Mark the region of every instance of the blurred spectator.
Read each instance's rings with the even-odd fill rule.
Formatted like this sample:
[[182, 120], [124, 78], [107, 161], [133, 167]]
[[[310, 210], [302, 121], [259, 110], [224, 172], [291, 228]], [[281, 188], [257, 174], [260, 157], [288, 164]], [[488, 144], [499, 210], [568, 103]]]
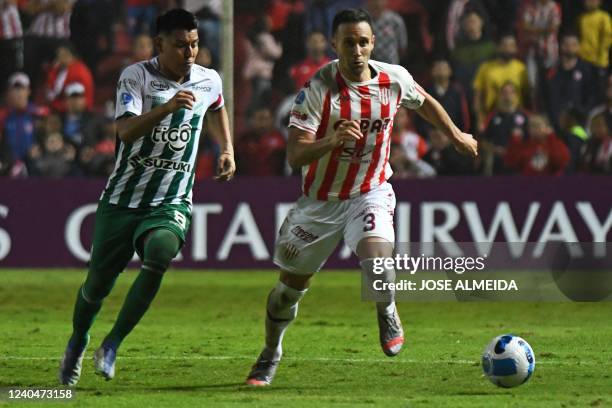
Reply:
[[[461, 36], [456, 47], [451, 54], [451, 58], [455, 79], [463, 88], [466, 93], [468, 101], [474, 101], [473, 90], [473, 82], [479, 66], [486, 61], [494, 57], [496, 48], [495, 43], [487, 36], [483, 33], [483, 20], [480, 14], [474, 11], [469, 11], [461, 18]], [[471, 111], [471, 116], [473, 119], [475, 112]]]
[[23, 69], [23, 33], [21, 19], [16, 4], [17, 0], [0, 0], [0, 61], [3, 61], [0, 65], [0, 95], [3, 95], [6, 89], [6, 83], [3, 78], [8, 78], [11, 73]]
[[512, 172], [504, 164], [504, 158], [509, 141], [513, 138], [520, 139], [524, 139], [527, 134], [527, 127], [528, 119], [527, 112], [519, 108], [519, 98], [517, 86], [511, 82], [508, 82], [502, 86], [498, 100], [497, 107], [488, 117], [485, 122], [485, 130], [481, 138], [481, 147], [483, 151], [484, 169], [484, 173], [488, 175], [495, 174], [504, 174]]
[[33, 21], [29, 27], [25, 37], [24, 52], [24, 69], [29, 76], [32, 82], [32, 88], [36, 90], [41, 82], [41, 74], [46, 64], [53, 60], [57, 47], [70, 38], [70, 21], [72, 5], [72, 0], [28, 0], [23, 10], [34, 17]]
[[1, 133], [0, 134], [0, 177], [9, 174], [14, 167], [14, 160], [10, 152], [9, 146]]
[[[432, 83], [427, 92], [440, 102], [459, 129], [466, 132], [470, 130], [470, 118], [466, 96], [460, 85], [451, 82], [452, 70], [448, 61], [444, 59], [438, 59], [433, 63], [431, 71]], [[419, 117], [417, 130], [424, 133], [429, 125]]]
[[154, 0], [126, 0], [127, 7], [128, 27], [130, 35], [133, 37], [141, 33], [149, 33], [153, 32], [152, 27], [158, 12], [157, 2]]
[[584, 122], [584, 115], [581, 110], [575, 107], [571, 107], [562, 111], [559, 121], [560, 123], [560, 136], [565, 143], [569, 150], [570, 156], [570, 160], [566, 170], [567, 174], [576, 171], [585, 143], [587, 142], [589, 137], [582, 125]]
[[108, 176], [112, 173], [115, 161], [115, 157], [116, 129], [114, 120], [110, 119], [106, 119], [100, 126], [101, 132], [99, 140], [94, 141], [94, 144], [83, 146], [78, 153], [79, 164], [81, 169], [85, 175], [100, 177], [104, 177]]
[[558, 30], [561, 24], [561, 9], [559, 5], [552, 0], [536, 0], [526, 5], [522, 18], [522, 39], [527, 49], [526, 59], [529, 77], [532, 87], [537, 93], [540, 88], [544, 73], [549, 69], [556, 65], [558, 58]]
[[200, 142], [198, 150], [198, 159], [195, 172], [195, 180], [212, 179], [216, 174], [217, 163], [219, 155], [219, 146], [210, 135], [210, 132], [205, 129], [200, 138]]
[[319, 31], [324, 33], [327, 39], [332, 37], [332, 25], [333, 19], [337, 12], [349, 8], [358, 8], [363, 6], [363, 0], [304, 0], [305, 19], [304, 32], [307, 34], [313, 31]]
[[372, 53], [371, 58], [378, 61], [394, 64], [399, 64], [402, 57], [406, 52], [407, 48], [407, 33], [405, 24], [401, 16], [395, 12], [388, 9], [386, 4], [386, 0], [367, 0], [367, 8], [372, 19], [372, 27], [375, 37], [376, 45]]
[[609, 74], [607, 80], [605, 90], [605, 101], [603, 104], [599, 105], [592, 109], [589, 113], [587, 124], [587, 129], [590, 129], [592, 120], [596, 115], [603, 114], [606, 121], [609, 129], [612, 129], [612, 74]]
[[600, 10], [601, 0], [584, 0], [585, 12], [580, 15], [578, 24], [580, 32], [580, 56], [588, 62], [600, 68], [607, 69], [609, 65], [609, 58], [610, 46], [612, 43], [612, 25], [610, 15], [604, 10]]
[[0, 109], [0, 133], [4, 141], [5, 145], [16, 164], [21, 166], [25, 164], [27, 160], [28, 154], [36, 142], [36, 137], [35, 133], [39, 123], [48, 113], [47, 107], [40, 107], [29, 101], [31, 92], [29, 79], [26, 74], [18, 72], [12, 75], [8, 81], [8, 89], [6, 97], [5, 106]]
[[65, 93], [66, 111], [63, 116], [63, 133], [65, 140], [71, 144], [79, 151], [84, 145], [93, 146], [96, 142], [96, 133], [100, 127], [95, 115], [87, 109], [85, 95], [85, 88], [81, 83], [76, 82], [66, 85]]
[[400, 108], [397, 113], [393, 123], [392, 133], [391, 137], [392, 143], [390, 158], [390, 163], [394, 172], [394, 177], [399, 178], [426, 177], [432, 177], [436, 174], [434, 168], [422, 159], [428, 149], [427, 144], [423, 138], [412, 129], [411, 121], [411, 117], [406, 109]]
[[524, 138], [517, 135], [513, 135], [506, 150], [505, 161], [506, 166], [514, 170], [523, 175], [561, 175], [570, 161], [570, 155], [568, 149], [563, 142], [553, 132], [545, 116], [537, 114], [534, 114], [529, 117], [528, 128], [528, 137]]
[[91, 70], [95, 72], [97, 69], [99, 61], [111, 51], [113, 38], [113, 31], [112, 31], [114, 20], [112, 4], [112, 0], [77, 0], [73, 7], [70, 22], [70, 40], [74, 46], [76, 51]]
[[246, 46], [246, 62], [243, 68], [243, 77], [251, 82], [251, 97], [247, 112], [250, 113], [260, 104], [264, 103], [269, 96], [272, 86], [271, 80], [275, 61], [281, 57], [282, 53], [282, 48], [269, 31], [270, 23], [269, 19], [265, 16], [259, 18], [250, 28], [248, 34], [248, 40]]
[[146, 34], [139, 34], [134, 40], [133, 42], [131, 58], [129, 63], [125, 64], [125, 67], [134, 63], [151, 59], [154, 55], [154, 47], [153, 40], [150, 35]]
[[430, 148], [423, 158], [423, 160], [431, 165], [435, 170], [436, 174], [441, 175], [465, 175], [474, 173], [474, 162], [472, 158], [461, 154], [456, 150], [445, 133], [435, 128], [431, 128], [429, 131]]
[[75, 149], [70, 145], [65, 143], [62, 136], [59, 132], [48, 133], [44, 140], [43, 147], [41, 150], [37, 144], [30, 154], [33, 164], [33, 174], [46, 177], [59, 178], [66, 176], [71, 172], [75, 156]]
[[[151, 59], [154, 55], [154, 44], [151, 36], [143, 33], [136, 36], [133, 40], [130, 55], [122, 58], [113, 57], [105, 58], [98, 66], [95, 73], [96, 84], [104, 84], [109, 83], [113, 85], [116, 81], [119, 73], [130, 65], [134, 63]], [[198, 53], [198, 58], [203, 51], [201, 46]]]
[[[469, 15], [476, 14], [481, 20], [481, 25], [480, 29], [482, 30], [486, 21], [488, 21], [488, 16], [484, 5], [478, 0], [452, 0], [448, 8], [446, 28], [446, 43], [448, 50], [454, 50], [457, 44], [463, 40], [465, 40], [465, 30], [463, 28], [464, 24], [463, 20]], [[464, 32], [461, 32], [462, 28]]]
[[580, 35], [580, 55], [586, 61], [594, 65], [594, 74], [592, 79], [594, 83], [595, 99], [600, 100], [604, 98], [603, 90], [605, 86], [606, 79], [609, 73], [609, 59], [610, 47], [612, 44], [612, 22], [608, 12], [601, 9], [601, 0], [584, 0], [585, 12], [580, 15], [578, 20], [578, 24]]
[[222, 43], [221, 39], [222, 31], [221, 19], [222, 11], [222, 0], [209, 0], [205, 1], [199, 0], [187, 0], [184, 4], [184, 8], [194, 13], [198, 20], [198, 31], [201, 45], [200, 52], [202, 51], [202, 47], [205, 43], [210, 59], [210, 64], [206, 66], [217, 66], [221, 56], [221, 47]]
[[251, 129], [241, 135], [236, 144], [236, 158], [238, 171], [243, 175], [258, 176], [279, 176], [284, 174], [285, 162], [285, 150], [286, 144], [285, 140], [279, 131], [273, 127], [273, 118], [270, 109], [266, 107], [262, 107], [255, 110], [251, 116]]
[[525, 106], [529, 96], [529, 86], [525, 64], [516, 58], [517, 50], [516, 40], [513, 35], [505, 35], [500, 38], [498, 45], [498, 57], [481, 65], [474, 80], [474, 107], [476, 112], [477, 128], [480, 133], [484, 130], [484, 120], [494, 107], [497, 99], [500, 88], [507, 82], [511, 82], [515, 84], [519, 90], [519, 101], [520, 105]]
[[306, 82], [317, 72], [320, 67], [326, 64], [331, 60], [327, 57], [326, 52], [328, 46], [327, 41], [323, 33], [315, 31], [308, 35], [306, 45], [307, 55], [305, 59], [294, 65], [290, 69], [290, 75], [294, 83], [296, 91], [303, 87]]
[[213, 64], [213, 60], [212, 55], [210, 51], [207, 47], [201, 46], [200, 45], [196, 58], [195, 63], [204, 67], [208, 68], [212, 68]]
[[558, 65], [548, 71], [547, 75], [545, 100], [548, 114], [557, 130], [559, 127], [559, 116], [561, 111], [569, 107], [580, 107], [583, 109], [588, 109], [592, 106], [593, 94], [594, 93], [592, 81], [592, 66], [582, 60], [578, 57], [579, 49], [579, 41], [577, 36], [572, 33], [567, 33], [562, 35], [560, 47], [560, 57]]
[[86, 104], [88, 109], [93, 109], [94, 95], [94, 84], [91, 72], [85, 64], [75, 56], [72, 46], [68, 43], [64, 43], [57, 48], [56, 59], [47, 76], [46, 87], [46, 95], [51, 107], [60, 112], [66, 111], [65, 100], [65, 95], [66, 85], [78, 82], [85, 88], [85, 96]]
[[603, 173], [608, 174], [612, 173], [612, 136], [610, 133], [610, 129], [603, 115], [599, 114], [592, 119], [590, 131], [591, 135], [586, 144], [582, 158], [580, 168], [591, 173]]
[[288, 127], [291, 112], [296, 98], [298, 94], [294, 92], [293, 94], [287, 95], [284, 99], [280, 101], [276, 111], [274, 122], [275, 127], [280, 130], [281, 133], [286, 141], [288, 138]]

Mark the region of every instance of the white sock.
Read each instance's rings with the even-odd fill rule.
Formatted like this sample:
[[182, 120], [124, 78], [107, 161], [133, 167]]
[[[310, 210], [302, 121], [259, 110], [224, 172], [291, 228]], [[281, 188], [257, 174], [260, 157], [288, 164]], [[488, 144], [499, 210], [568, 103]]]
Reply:
[[307, 289], [297, 290], [290, 287], [279, 281], [270, 293], [267, 302], [267, 314], [265, 323], [266, 335], [265, 339], [266, 345], [262, 354], [263, 358], [274, 361], [280, 360], [282, 353], [282, 339], [285, 331], [291, 322], [297, 315], [299, 300], [306, 294]]
[[[366, 282], [368, 282], [370, 286], [374, 280], [380, 279], [384, 282], [395, 282], [395, 270], [392, 268], [385, 268], [381, 274], [374, 274], [374, 258], [368, 258], [360, 261], [360, 265], [366, 277]], [[375, 298], [378, 300], [376, 304], [377, 312], [383, 314], [391, 314], [395, 312], [396, 308], [394, 298], [395, 293], [391, 290], [382, 290], [376, 291]]]

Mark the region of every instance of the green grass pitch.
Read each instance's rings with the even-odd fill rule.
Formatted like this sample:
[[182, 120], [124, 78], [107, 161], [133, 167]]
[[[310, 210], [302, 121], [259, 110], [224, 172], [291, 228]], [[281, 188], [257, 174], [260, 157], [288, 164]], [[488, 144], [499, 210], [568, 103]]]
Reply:
[[[119, 351], [116, 378], [108, 383], [94, 375], [91, 354], [111, 326], [135, 272], [129, 272], [120, 277], [95, 324], [75, 400], [69, 403], [0, 403], [9, 406], [153, 407], [268, 406], [463, 407], [539, 407], [612, 406], [612, 303], [589, 304], [555, 303], [401, 303], [399, 307], [407, 338], [404, 350], [397, 358], [386, 358], [379, 348], [374, 306], [360, 300], [359, 276], [354, 272], [321, 272], [301, 304], [298, 318], [285, 336], [285, 356], [273, 385], [265, 389], [252, 389], [242, 384], [261, 347], [265, 298], [278, 277], [274, 271], [209, 272], [175, 271], [168, 272], [152, 308]], [[0, 387], [55, 387], [58, 362], [70, 331], [71, 310], [78, 286], [85, 276], [83, 271], [33, 270], [0, 270]], [[482, 350], [491, 337], [508, 332], [524, 336], [537, 354], [535, 376], [524, 386], [508, 390], [495, 387], [482, 376], [479, 361]]]

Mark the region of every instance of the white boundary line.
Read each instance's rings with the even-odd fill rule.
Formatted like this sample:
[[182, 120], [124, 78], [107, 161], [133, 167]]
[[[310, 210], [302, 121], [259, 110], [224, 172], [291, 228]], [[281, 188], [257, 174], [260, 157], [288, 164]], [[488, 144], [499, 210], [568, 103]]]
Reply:
[[[339, 358], [317, 357], [305, 358], [307, 357], [285, 357], [282, 361], [325, 362], [354, 363], [358, 363], [403, 364], [454, 364], [479, 366], [481, 361], [460, 359], [453, 360], [449, 359], [432, 360], [428, 361], [411, 359], [377, 359], [355, 358]], [[179, 355], [171, 356], [153, 355], [151, 356], [118, 356], [117, 360], [207, 360], [211, 361], [218, 360], [254, 360], [257, 356], [227, 356]], [[571, 365], [576, 366], [583, 365], [590, 366], [602, 364], [589, 360], [579, 360], [569, 359], [571, 360], [549, 361], [536, 361], [536, 365]], [[0, 361], [23, 360], [39, 361], [46, 360], [55, 360], [59, 361], [61, 356], [50, 357], [40, 356], [0, 356]]]

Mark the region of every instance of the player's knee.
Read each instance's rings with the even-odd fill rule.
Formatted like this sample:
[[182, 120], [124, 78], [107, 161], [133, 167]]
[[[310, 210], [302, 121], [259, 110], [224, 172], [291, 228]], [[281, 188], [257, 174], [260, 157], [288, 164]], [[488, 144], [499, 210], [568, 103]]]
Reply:
[[178, 252], [180, 245], [179, 238], [170, 230], [162, 228], [158, 228], [149, 232], [144, 241], [143, 254], [143, 266], [152, 271], [163, 274], [168, 268], [170, 263], [174, 258]]
[[293, 320], [297, 314], [298, 303], [305, 294], [307, 289], [298, 290], [288, 286], [280, 280], [269, 294], [267, 304], [267, 310], [270, 318], [277, 320]]
[[368, 237], [360, 240], [355, 251], [360, 260], [374, 258], [391, 257], [393, 254], [393, 244], [381, 238], [375, 237]]
[[103, 300], [111, 291], [114, 285], [115, 279], [106, 279], [102, 277], [90, 274], [83, 285], [81, 291], [82, 296], [87, 302], [92, 303], [97, 303]]

